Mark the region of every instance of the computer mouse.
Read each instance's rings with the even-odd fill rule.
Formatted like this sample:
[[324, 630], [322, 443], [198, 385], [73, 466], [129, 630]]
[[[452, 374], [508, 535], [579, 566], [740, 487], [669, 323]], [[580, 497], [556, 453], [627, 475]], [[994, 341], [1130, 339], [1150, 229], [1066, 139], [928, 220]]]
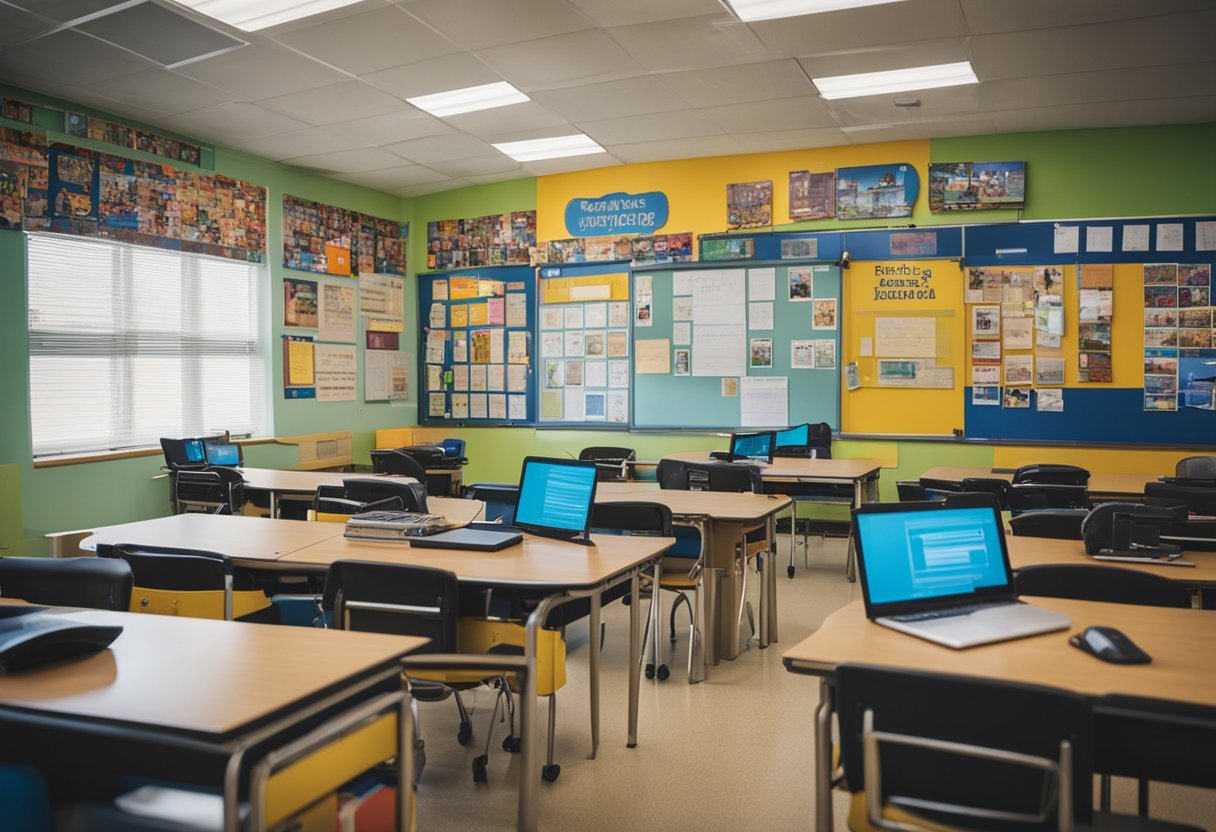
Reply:
[[1091, 626], [1081, 633], [1070, 638], [1070, 644], [1106, 662], [1122, 664], [1136, 664], [1151, 663], [1151, 657], [1140, 648], [1118, 629], [1110, 627]]

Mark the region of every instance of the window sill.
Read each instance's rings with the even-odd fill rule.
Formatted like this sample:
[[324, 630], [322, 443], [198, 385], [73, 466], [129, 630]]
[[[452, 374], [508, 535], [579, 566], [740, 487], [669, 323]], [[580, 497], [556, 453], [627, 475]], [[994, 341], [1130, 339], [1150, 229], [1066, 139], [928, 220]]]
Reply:
[[[90, 453], [57, 455], [33, 459], [33, 465], [34, 469], [49, 468], [116, 460], [155, 456], [162, 456], [162, 450], [158, 447], [147, 447], [130, 449], [119, 451], [95, 452]], [[274, 443], [276, 441], [272, 436], [263, 438], [235, 440], [235, 444], [245, 446]]]

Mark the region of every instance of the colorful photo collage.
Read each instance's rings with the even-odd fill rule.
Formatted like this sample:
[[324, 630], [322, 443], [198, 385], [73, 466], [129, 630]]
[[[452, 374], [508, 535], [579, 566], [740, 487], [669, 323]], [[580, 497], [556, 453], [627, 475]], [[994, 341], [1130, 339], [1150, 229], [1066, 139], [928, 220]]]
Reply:
[[771, 180], [727, 184], [726, 188], [727, 194], [727, 229], [739, 229], [772, 226], [773, 189]]
[[180, 171], [167, 165], [144, 162], [59, 143], [47, 145], [45, 136], [0, 128], [0, 226], [123, 240], [137, 244], [261, 263], [266, 245], [266, 188], [229, 177]]
[[527, 396], [530, 359], [528, 296], [524, 284], [474, 276], [435, 277], [431, 284], [432, 299], [425, 328], [424, 359], [427, 414], [431, 419], [448, 419], [458, 421], [489, 420], [501, 423], [528, 420]]
[[1002, 406], [1009, 409], [1030, 409], [1032, 397], [1039, 412], [1062, 412], [1066, 362], [1060, 350], [1064, 326], [1064, 270], [1057, 266], [1027, 266], [1016, 268], [983, 267], [967, 269], [965, 300], [970, 312], [972, 406]]
[[626, 423], [629, 417], [630, 355], [629, 334], [630, 304], [628, 300], [544, 304], [540, 308], [540, 361], [543, 365], [540, 389], [540, 420], [554, 422], [593, 422]]
[[383, 274], [404, 275], [406, 263], [405, 255], [408, 224], [366, 215], [347, 209], [284, 195], [283, 200], [283, 226], [284, 268], [331, 275], [352, 276], [371, 272]]
[[438, 269], [506, 265], [531, 265], [537, 244], [536, 233], [536, 212], [532, 210], [470, 218], [442, 220], [428, 223], [427, 234], [428, 269]]
[[81, 113], [68, 111], [65, 115], [64, 131], [69, 135], [99, 141], [197, 166], [201, 163], [202, 152], [200, 146], [101, 119]]
[[611, 237], [572, 238], [542, 242], [536, 246], [533, 265], [594, 262], [629, 261], [637, 265], [685, 262], [693, 261], [693, 236], [691, 232], [669, 234]]
[[16, 99], [5, 97], [0, 102], [2, 106], [0, 113], [6, 119], [31, 124], [33, 123], [33, 105]]
[[1025, 162], [999, 162], [930, 163], [929, 168], [929, 208], [933, 213], [1004, 208], [1023, 208], [1025, 199]]
[[1149, 411], [1174, 411], [1182, 406], [1210, 410], [1216, 409], [1216, 323], [1213, 319], [1212, 285], [1212, 264], [1144, 264], [1144, 410]]

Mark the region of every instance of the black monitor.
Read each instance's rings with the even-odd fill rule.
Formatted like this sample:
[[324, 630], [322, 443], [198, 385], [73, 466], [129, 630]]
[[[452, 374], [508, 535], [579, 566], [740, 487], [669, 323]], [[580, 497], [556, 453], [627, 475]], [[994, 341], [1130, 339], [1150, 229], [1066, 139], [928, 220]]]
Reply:
[[192, 466], [200, 466], [206, 464], [206, 452], [203, 440], [198, 438], [169, 438], [161, 437], [160, 442], [167, 465], [171, 468], [176, 468]]
[[804, 424], [791, 427], [776, 433], [775, 444], [777, 448], [805, 447], [809, 445], [809, 422]]
[[751, 459], [768, 463], [772, 462], [775, 439], [775, 433], [771, 431], [751, 433], [733, 433], [731, 438], [730, 453], [732, 457]]
[[527, 457], [524, 462], [520, 482], [519, 496], [513, 525], [528, 533], [589, 543], [590, 512], [596, 488], [596, 466], [594, 462], [549, 458]]
[[242, 465], [242, 451], [240, 445], [224, 441], [209, 441], [204, 441], [204, 451], [207, 464], [219, 466], [236, 467]]

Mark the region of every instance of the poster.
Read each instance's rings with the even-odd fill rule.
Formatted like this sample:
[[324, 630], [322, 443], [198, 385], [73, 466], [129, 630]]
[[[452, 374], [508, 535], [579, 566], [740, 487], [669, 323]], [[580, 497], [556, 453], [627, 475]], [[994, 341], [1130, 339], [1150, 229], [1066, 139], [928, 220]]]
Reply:
[[321, 282], [319, 287], [321, 292], [318, 321], [317, 340], [346, 343], [354, 343], [356, 339], [355, 289], [353, 284]]
[[727, 184], [727, 229], [737, 229], [768, 226], [772, 225], [772, 180]]
[[286, 268], [333, 275], [354, 276], [369, 272], [396, 275], [405, 275], [405, 238], [409, 226], [392, 220], [372, 217], [350, 210], [288, 195], [283, 195], [283, 264]]
[[[835, 174], [831, 172], [821, 173], [813, 173], [804, 170], [789, 172], [789, 216], [791, 220], [806, 220], [830, 218], [834, 215], [835, 181]], [[815, 252], [800, 256], [815, 257]], [[784, 249], [781, 257], [785, 258]]]
[[931, 213], [1001, 208], [1024, 208], [1025, 190], [1025, 162], [970, 162], [930, 163], [929, 168], [929, 205]]
[[283, 281], [284, 295], [284, 327], [306, 327], [315, 328], [318, 323], [318, 285], [316, 281], [297, 280], [286, 277]]
[[469, 218], [443, 220], [427, 223], [427, 269], [440, 269], [517, 264], [526, 265], [530, 263], [532, 251], [537, 248], [536, 229], [536, 212], [532, 210]]
[[357, 368], [356, 347], [327, 344], [315, 344], [315, 380], [317, 401], [352, 401], [356, 400], [357, 382]]
[[910, 216], [918, 193], [919, 180], [914, 167], [907, 164], [895, 164], [840, 168], [836, 172], [836, 217], [842, 220], [905, 217]]

